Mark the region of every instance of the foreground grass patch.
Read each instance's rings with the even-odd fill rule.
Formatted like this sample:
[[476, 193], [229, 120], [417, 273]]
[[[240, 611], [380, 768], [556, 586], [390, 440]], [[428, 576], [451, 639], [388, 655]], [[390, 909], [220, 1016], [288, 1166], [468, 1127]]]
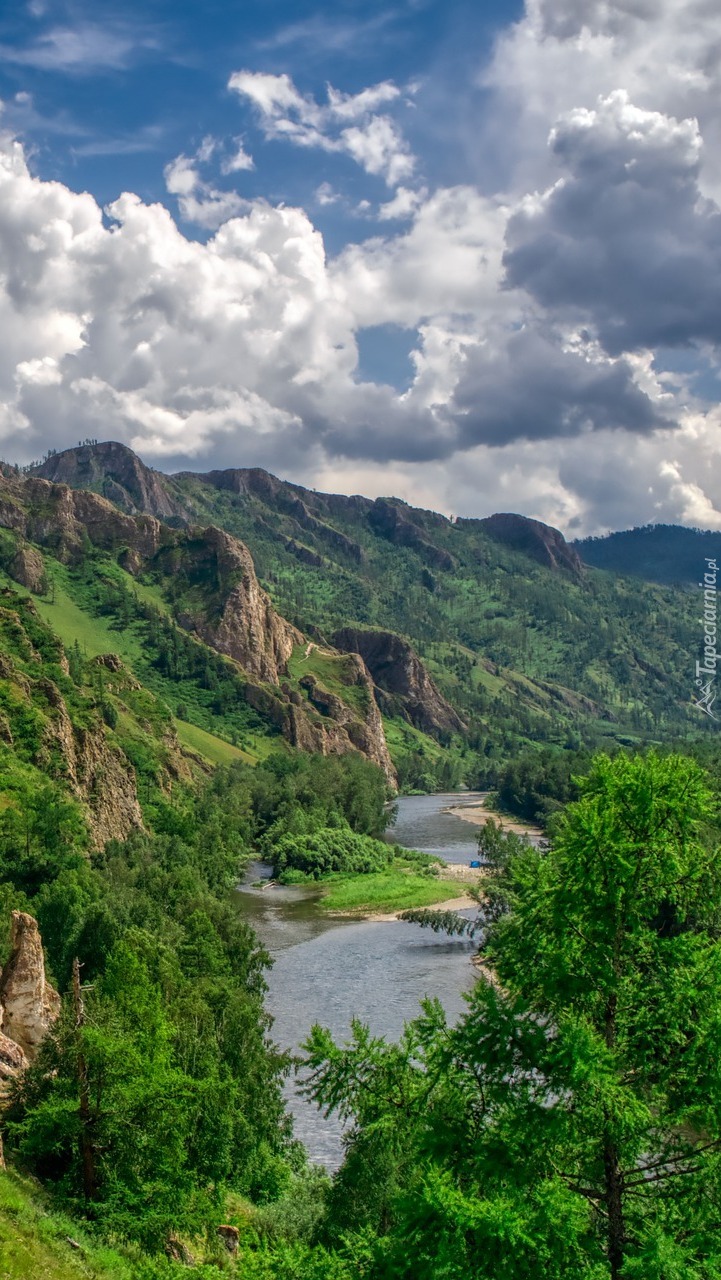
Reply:
[[328, 911], [351, 911], [360, 914], [371, 912], [392, 912], [417, 907], [431, 906], [460, 897], [465, 892], [466, 884], [457, 881], [453, 882], [422, 875], [392, 869], [387, 872], [338, 878], [326, 883], [324, 895], [321, 900], [321, 907]]
[[[0, 1275], [3, 1280], [82, 1280], [132, 1280], [143, 1273], [130, 1261], [91, 1240], [77, 1222], [59, 1213], [49, 1211], [43, 1194], [33, 1183], [13, 1173], [1, 1172], [0, 1177]], [[74, 1248], [68, 1241], [73, 1239], [80, 1248]]]

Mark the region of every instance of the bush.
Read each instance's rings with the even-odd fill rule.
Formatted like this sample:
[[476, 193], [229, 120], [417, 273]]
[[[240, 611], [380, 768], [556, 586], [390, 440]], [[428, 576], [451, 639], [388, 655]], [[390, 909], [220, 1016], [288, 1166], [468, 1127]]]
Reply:
[[272, 847], [271, 854], [276, 876], [300, 872], [315, 879], [334, 873], [376, 873], [388, 867], [393, 859], [392, 848], [385, 842], [353, 832], [348, 826], [325, 827], [308, 834], [288, 834], [280, 837]]

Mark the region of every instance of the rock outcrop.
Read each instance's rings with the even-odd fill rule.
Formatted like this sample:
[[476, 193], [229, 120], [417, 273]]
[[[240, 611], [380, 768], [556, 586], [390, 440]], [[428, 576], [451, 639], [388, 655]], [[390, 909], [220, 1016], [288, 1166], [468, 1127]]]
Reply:
[[303, 635], [275, 611], [269, 598], [258, 583], [252, 558], [244, 544], [221, 530], [211, 527], [202, 532], [198, 539], [186, 548], [186, 571], [201, 575], [217, 601], [217, 611], [204, 610], [202, 614], [179, 613], [178, 620], [181, 625], [197, 634], [216, 650], [234, 659], [253, 678], [276, 685], [284, 672], [295, 645], [303, 643]]
[[350, 690], [347, 701], [327, 689], [311, 675], [301, 679], [301, 685], [307, 693], [309, 702], [321, 718], [310, 718], [303, 708], [290, 706], [291, 732], [289, 736], [292, 744], [304, 750], [319, 751], [323, 754], [343, 754], [351, 749], [357, 750], [381, 768], [391, 786], [397, 785], [397, 778], [387, 745], [382, 718], [376, 699], [372, 678], [361, 656], [355, 652], [348, 652], [345, 663], [344, 684]]
[[70, 563], [81, 559], [89, 542], [103, 550], [132, 549], [144, 558], [153, 556], [164, 543], [173, 539], [174, 531], [151, 516], [129, 516], [122, 513], [112, 503], [92, 492], [76, 490], [35, 477], [25, 479], [0, 477], [0, 525], [21, 534], [23, 538], [47, 548], [63, 562]]
[[71, 448], [51, 456], [32, 470], [31, 474], [55, 483], [68, 485], [74, 489], [95, 491], [128, 514], [149, 514], [162, 520], [187, 523], [187, 514], [183, 505], [171, 491], [171, 483], [168, 477], [147, 467], [131, 449], [119, 442], [105, 442]]
[[348, 627], [336, 632], [334, 642], [338, 648], [361, 656], [377, 688], [379, 701], [388, 714], [400, 714], [424, 733], [435, 735], [462, 732], [465, 726], [450, 704], [443, 698], [421, 660], [408, 642], [396, 634], [386, 631]]
[[43, 557], [36, 549], [26, 545], [21, 545], [8, 565], [8, 571], [12, 579], [36, 594], [42, 594], [47, 588], [47, 581]]
[[[252, 702], [259, 684], [279, 687], [294, 649], [305, 641], [301, 632], [277, 612], [258, 581], [251, 555], [244, 543], [216, 527], [174, 529], [150, 515], [127, 515], [92, 490], [74, 490], [35, 476], [0, 476], [0, 522], [68, 564], [81, 563], [91, 546], [115, 555], [128, 573], [150, 572], [157, 580], [172, 583], [177, 624], [238, 664], [248, 678], [248, 700]], [[87, 804], [96, 844], [101, 845], [110, 837], [123, 838], [142, 823], [133, 771], [122, 754], [110, 745], [105, 734], [74, 727], [57, 688], [49, 683], [44, 695], [50, 711], [39, 765], [55, 775], [64, 777], [74, 794]], [[346, 664], [346, 675], [321, 708], [322, 690], [315, 705], [298, 697], [257, 695], [256, 704], [295, 746], [327, 753], [357, 750], [378, 764], [392, 783], [395, 778], [370, 677], [361, 659]], [[283, 498], [316, 534], [321, 524], [291, 492]], [[286, 485], [262, 472], [236, 474], [253, 478], [260, 488]], [[323, 524], [324, 534], [333, 540], [337, 533]], [[309, 557], [316, 555], [305, 546], [302, 551]]]
[[[47, 982], [42, 944], [36, 920], [22, 911], [12, 911], [12, 950], [11, 955], [0, 976], [0, 1004], [2, 1012], [3, 1039], [17, 1046], [27, 1061], [32, 1062], [42, 1042], [57, 1019], [60, 1011], [60, 998], [56, 990]], [[0, 1046], [0, 1052], [5, 1051], [6, 1063], [19, 1069], [23, 1066], [22, 1059], [17, 1055], [13, 1058], [11, 1045]]]
[[[0, 1097], [10, 1082], [30, 1065], [27, 1058], [20, 1046], [0, 1031]], [[2, 1027], [2, 1009], [0, 1005], [0, 1027]]]
[[[98, 718], [94, 724], [74, 724], [63, 696], [55, 681], [34, 668], [40, 667], [40, 656], [33, 647], [20, 615], [15, 609], [4, 607], [3, 601], [16, 599], [11, 592], [0, 593], [0, 630], [12, 636], [14, 645], [27, 664], [24, 672], [9, 654], [0, 652], [0, 680], [8, 681], [12, 689], [11, 706], [33, 708], [41, 713], [43, 725], [38, 747], [34, 751], [32, 762], [50, 776], [63, 782], [85, 808], [94, 845], [101, 848], [110, 838], [125, 839], [133, 829], [142, 828], [142, 815], [137, 795], [135, 771], [126, 756], [109, 741], [104, 725]], [[118, 670], [123, 669], [125, 687], [139, 687], [114, 654], [107, 656], [111, 677], [118, 678]], [[3, 712], [0, 716], [0, 740], [13, 745], [12, 726]], [[40, 623], [39, 616], [33, 602], [25, 601], [22, 608]], [[65, 657], [57, 640], [58, 666]]]
[[[580, 575], [583, 569], [581, 560], [576, 550], [568, 544], [560, 531], [539, 521], [511, 513], [499, 513], [475, 522], [482, 530], [496, 541], [527, 556], [550, 569], [565, 569]], [[459, 524], [470, 524], [459, 520]]]
[[36, 763], [53, 775], [62, 777], [73, 794], [86, 805], [93, 843], [100, 849], [111, 839], [123, 840], [134, 830], [143, 829], [142, 813], [138, 797], [135, 771], [127, 758], [109, 743], [101, 727], [85, 728], [73, 725], [63, 699], [51, 681], [45, 681], [44, 686], [49, 703], [55, 703], [44, 737], [43, 747]]

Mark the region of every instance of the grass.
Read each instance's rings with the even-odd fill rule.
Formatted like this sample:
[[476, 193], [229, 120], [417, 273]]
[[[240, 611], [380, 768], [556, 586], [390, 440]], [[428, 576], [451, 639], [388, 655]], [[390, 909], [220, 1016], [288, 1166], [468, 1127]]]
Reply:
[[[60, 637], [67, 649], [77, 641], [84, 656], [90, 658], [110, 652], [118, 654], [145, 687], [171, 707], [185, 703], [194, 719], [206, 720], [209, 727], [203, 728], [184, 719], [173, 721], [180, 741], [214, 765], [232, 763], [238, 760], [253, 764], [279, 748], [277, 735], [263, 735], [259, 726], [239, 725], [228, 717], [215, 716], [207, 704], [212, 695], [201, 689], [191, 680], [175, 683], [152, 668], [152, 654], [144, 644], [138, 622], [122, 628], [115, 626], [112, 617], [100, 616], [75, 601], [72, 596], [74, 584], [67, 570], [53, 563], [50, 570], [54, 581], [54, 598], [52, 602], [46, 597], [33, 596], [38, 611]], [[158, 588], [134, 581], [114, 564], [108, 567], [113, 577], [125, 578], [139, 597], [147, 603], [158, 606], [167, 616], [169, 612]], [[211, 731], [215, 720], [231, 731], [247, 735], [243, 747], [236, 746]], [[246, 741], [249, 733], [253, 743]]]
[[388, 913], [418, 907], [432, 906], [460, 897], [468, 887], [462, 882], [442, 880], [393, 867], [386, 872], [345, 877], [326, 882], [325, 891], [320, 904], [324, 910], [332, 912], [351, 912], [361, 914], [372, 912]]
[[303, 676], [312, 675], [324, 689], [339, 696], [358, 714], [363, 717], [368, 713], [368, 695], [364, 686], [355, 684], [356, 668], [352, 659], [346, 654], [333, 653], [315, 644], [306, 658], [305, 654], [307, 645], [295, 646], [288, 663], [288, 673], [291, 680], [298, 683]]
[[[139, 1274], [134, 1265], [116, 1252], [95, 1243], [83, 1233], [77, 1222], [58, 1213], [48, 1211], [42, 1194], [33, 1182], [9, 1171], [0, 1173], [0, 1280], [127, 1280], [132, 1280]], [[81, 1246], [75, 1250], [68, 1242], [69, 1237]]]
[[55, 574], [55, 597], [53, 602], [44, 597], [32, 596], [38, 611], [60, 637], [67, 649], [77, 641], [84, 656], [91, 658], [101, 654], [116, 653], [131, 664], [140, 654], [140, 648], [129, 629], [123, 632], [113, 628], [109, 619], [88, 616], [72, 599], [67, 589], [61, 583], [59, 574]]
[[174, 719], [174, 726], [179, 740], [186, 746], [197, 752], [212, 764], [231, 764], [239, 760], [252, 764], [256, 762], [256, 757], [197, 726], [186, 721]]

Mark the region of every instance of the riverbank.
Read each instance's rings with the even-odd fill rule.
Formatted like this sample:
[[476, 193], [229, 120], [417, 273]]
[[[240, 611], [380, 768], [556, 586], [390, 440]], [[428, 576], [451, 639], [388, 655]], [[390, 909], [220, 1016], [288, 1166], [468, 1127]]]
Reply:
[[513, 819], [504, 814], [496, 812], [488, 808], [485, 801], [472, 805], [463, 805], [447, 806], [443, 811], [474, 825], [482, 826], [491, 820], [501, 823], [504, 831], [540, 839], [543, 835], [542, 829], [536, 825]]

